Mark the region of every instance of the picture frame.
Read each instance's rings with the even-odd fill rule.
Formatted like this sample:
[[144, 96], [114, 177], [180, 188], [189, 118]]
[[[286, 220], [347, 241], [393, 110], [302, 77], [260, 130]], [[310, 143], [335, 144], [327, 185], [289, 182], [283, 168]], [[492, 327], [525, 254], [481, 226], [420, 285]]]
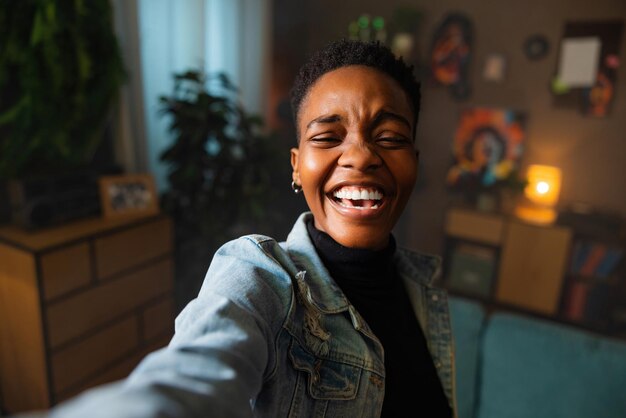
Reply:
[[153, 176], [149, 174], [124, 174], [120, 175], [103, 176], [98, 179], [102, 214], [104, 218], [110, 219], [137, 216], [149, 216], [159, 213], [158, 195], [157, 197], [155, 182]]
[[483, 69], [483, 79], [487, 81], [492, 82], [500, 83], [505, 80], [505, 76], [507, 64], [507, 60], [504, 54], [496, 53], [491, 53], [486, 57]]
[[486, 299], [491, 297], [496, 278], [496, 274], [498, 259], [498, 249], [488, 246], [469, 242], [457, 241], [449, 253], [449, 263], [446, 270], [446, 284], [449, 289], [463, 294]]

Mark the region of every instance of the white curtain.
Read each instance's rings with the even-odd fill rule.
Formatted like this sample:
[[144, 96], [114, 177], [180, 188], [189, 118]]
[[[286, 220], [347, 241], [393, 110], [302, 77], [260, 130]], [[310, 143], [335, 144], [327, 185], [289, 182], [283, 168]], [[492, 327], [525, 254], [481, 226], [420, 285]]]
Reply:
[[131, 71], [130, 82], [135, 87], [128, 87], [122, 95], [121, 114], [118, 135], [127, 137], [121, 146], [121, 158], [128, 171], [150, 171], [155, 177], [159, 190], [164, 190], [167, 185], [166, 175], [167, 169], [159, 160], [159, 155], [171, 144], [172, 136], [167, 132], [168, 120], [159, 114], [159, 96], [171, 94], [173, 87], [173, 74], [191, 69], [200, 69], [208, 73], [225, 72], [241, 92], [239, 98], [246, 110], [264, 115], [268, 87], [270, 54], [270, 20], [271, 0], [113, 0], [116, 11], [118, 32], [121, 36], [122, 47]]

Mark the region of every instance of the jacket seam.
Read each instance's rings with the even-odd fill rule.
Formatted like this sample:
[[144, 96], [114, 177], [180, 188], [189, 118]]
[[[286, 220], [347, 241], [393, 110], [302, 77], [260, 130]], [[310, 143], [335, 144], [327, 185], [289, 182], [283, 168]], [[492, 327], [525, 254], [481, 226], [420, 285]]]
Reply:
[[279, 364], [278, 358], [279, 346], [279, 341], [282, 333], [286, 328], [286, 323], [292, 312], [294, 303], [295, 296], [294, 292], [295, 292], [293, 281], [294, 279], [289, 271], [287, 271], [283, 265], [268, 251], [266, 249], [263, 244], [269, 242], [273, 242], [280, 248], [276, 240], [272, 238], [264, 236], [262, 240], [258, 240], [250, 236], [245, 236], [244, 238], [253, 243], [274, 263], [283, 271], [286, 273], [290, 280], [290, 294], [289, 307], [283, 317], [281, 324], [274, 337], [274, 341], [273, 341], [275, 357], [274, 366], [264, 379], [266, 381], [271, 379], [277, 372]]

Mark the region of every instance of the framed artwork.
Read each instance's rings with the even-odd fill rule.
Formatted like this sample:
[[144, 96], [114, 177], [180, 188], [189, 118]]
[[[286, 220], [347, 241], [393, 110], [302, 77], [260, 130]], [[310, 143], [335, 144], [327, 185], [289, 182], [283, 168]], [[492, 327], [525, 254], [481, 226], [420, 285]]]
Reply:
[[486, 81], [495, 82], [503, 82], [505, 77], [506, 65], [506, 57], [502, 54], [496, 53], [492, 53], [487, 56], [483, 69], [483, 77]]
[[151, 215], [158, 213], [159, 211], [158, 201], [154, 179], [150, 174], [130, 174], [126, 175], [104, 176], [99, 178], [99, 185], [102, 213], [105, 218], [116, 218], [132, 216]]
[[560, 45], [557, 69], [551, 85], [555, 106], [566, 108], [579, 108], [584, 115], [595, 117], [607, 117], [610, 112], [617, 86], [617, 74], [620, 62], [621, 40], [624, 27], [624, 20], [606, 20], [608, 21], [572, 22], [566, 23]]
[[430, 55], [430, 68], [433, 80], [438, 84], [448, 87], [452, 96], [458, 100], [466, 99], [470, 96], [469, 76], [468, 78], [473, 40], [473, 24], [466, 15], [458, 13], [447, 14], [434, 32]]
[[450, 188], [466, 192], [474, 190], [479, 191], [494, 186], [499, 182], [508, 180], [519, 171], [519, 166], [523, 151], [526, 118], [524, 113], [507, 109], [483, 108], [468, 108], [461, 112], [459, 123], [452, 144], [453, 162], [447, 176], [447, 183]]

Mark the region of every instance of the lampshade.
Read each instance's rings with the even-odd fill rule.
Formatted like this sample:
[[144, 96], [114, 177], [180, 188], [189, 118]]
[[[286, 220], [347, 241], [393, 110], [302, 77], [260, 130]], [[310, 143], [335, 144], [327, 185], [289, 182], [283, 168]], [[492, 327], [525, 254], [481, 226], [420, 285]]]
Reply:
[[561, 185], [561, 170], [555, 167], [542, 165], [532, 165], [528, 167], [527, 176], [528, 183], [524, 191], [526, 197], [532, 202], [539, 205], [551, 207], [555, 205], [558, 199]]
[[527, 184], [524, 193], [530, 204], [524, 204], [516, 206], [515, 213], [517, 217], [528, 222], [545, 225], [553, 223], [556, 219], [557, 215], [554, 207], [557, 202], [559, 196], [561, 181], [561, 170], [555, 167], [542, 165], [530, 165], [527, 171]]

